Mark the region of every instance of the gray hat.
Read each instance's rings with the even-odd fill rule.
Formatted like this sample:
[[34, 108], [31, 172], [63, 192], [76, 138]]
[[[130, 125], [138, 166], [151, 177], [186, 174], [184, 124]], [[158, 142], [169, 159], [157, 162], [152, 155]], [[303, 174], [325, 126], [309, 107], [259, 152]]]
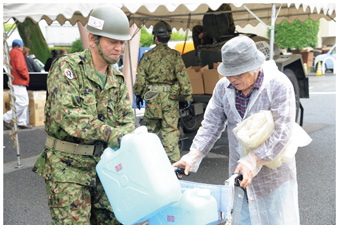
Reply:
[[265, 60], [265, 56], [262, 52], [258, 50], [253, 40], [245, 36], [238, 36], [226, 42], [223, 46], [221, 50], [222, 59], [222, 63], [218, 66], [217, 71], [218, 69], [219, 74], [226, 76], [232, 76], [241, 74], [255, 69], [259, 67], [263, 64]]

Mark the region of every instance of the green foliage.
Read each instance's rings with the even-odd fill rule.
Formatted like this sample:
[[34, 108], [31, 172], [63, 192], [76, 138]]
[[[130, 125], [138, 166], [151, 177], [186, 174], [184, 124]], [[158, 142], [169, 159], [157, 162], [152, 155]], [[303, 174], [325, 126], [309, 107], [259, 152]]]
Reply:
[[80, 38], [78, 39], [73, 42], [69, 51], [69, 53], [80, 52], [84, 51], [83, 50], [83, 48], [82, 43]]
[[185, 39], [185, 35], [183, 34], [181, 34], [177, 32], [173, 33], [172, 32], [171, 39], [171, 40], [175, 40], [182, 41], [180, 40], [184, 41]]
[[73, 53], [71, 51], [71, 47], [64, 47], [60, 46], [56, 46], [54, 47], [49, 47], [50, 53], [52, 50], [56, 50], [60, 53], [61, 50], [63, 49], [67, 51], [67, 53]]
[[[141, 29], [140, 42], [140, 46], [143, 47], [149, 47], [154, 44], [153, 39], [153, 35], [148, 33], [146, 29], [143, 26]], [[171, 40], [185, 40], [185, 35], [183, 34], [177, 33], [179, 32], [173, 32], [171, 36]]]
[[44, 63], [50, 56], [50, 52], [47, 44], [38, 24], [33, 23], [33, 21], [29, 18], [27, 18], [23, 23], [17, 22], [16, 26], [17, 26], [19, 34], [22, 39], [24, 43], [24, 46], [28, 47], [30, 50], [30, 54], [34, 54], [35, 55], [37, 59]]
[[140, 46], [143, 47], [150, 47], [153, 43], [154, 45], [153, 39], [153, 35], [149, 34], [145, 28], [143, 27], [141, 28], [140, 41]]
[[[317, 35], [318, 35], [320, 22], [313, 22], [310, 18], [303, 23], [296, 19], [293, 23], [289, 23], [285, 20], [275, 26], [275, 43], [281, 48], [295, 49], [300, 50], [307, 47], [311, 47], [316, 48], [318, 40]], [[270, 35], [268, 30], [268, 37]]]

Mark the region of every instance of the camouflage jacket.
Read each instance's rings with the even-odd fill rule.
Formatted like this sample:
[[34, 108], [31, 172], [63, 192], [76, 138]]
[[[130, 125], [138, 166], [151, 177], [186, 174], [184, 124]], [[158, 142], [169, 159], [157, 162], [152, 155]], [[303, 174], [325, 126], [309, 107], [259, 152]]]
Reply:
[[149, 51], [145, 53], [140, 61], [138, 68], [137, 77], [136, 81], [134, 85], [134, 93], [137, 95], [142, 95], [145, 93], [146, 85], [149, 84], [162, 84], [179, 85], [180, 89], [178, 90], [179, 94], [185, 96], [185, 100], [192, 100], [192, 86], [183, 61], [181, 56], [179, 52], [170, 48], [165, 44], [159, 44]]
[[[99, 79], [96, 74], [90, 50], [88, 49], [83, 52], [61, 57], [54, 62], [49, 72], [47, 81], [48, 95], [45, 107], [45, 130], [47, 134], [59, 140], [82, 144], [92, 145], [101, 142], [107, 143], [107, 145], [116, 149], [120, 146], [120, 141], [122, 136], [134, 130], [134, 117], [131, 104], [128, 96], [126, 84], [123, 75], [111, 66], [108, 67], [107, 80], [104, 88], [101, 88]], [[95, 167], [100, 157], [98, 156], [86, 156], [61, 152], [45, 147], [43, 151], [33, 167], [33, 171], [41, 175], [44, 179], [62, 182], [73, 182], [91, 186], [95, 184], [96, 174]]]

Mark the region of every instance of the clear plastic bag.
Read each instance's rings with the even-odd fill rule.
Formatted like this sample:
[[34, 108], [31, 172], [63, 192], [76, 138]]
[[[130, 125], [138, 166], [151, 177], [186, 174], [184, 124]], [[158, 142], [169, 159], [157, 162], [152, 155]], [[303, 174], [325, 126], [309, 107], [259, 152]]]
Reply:
[[[237, 127], [233, 129], [233, 131], [236, 137], [241, 144], [243, 149], [243, 153], [242, 157], [248, 156], [251, 151], [259, 146], [267, 140], [272, 134], [274, 130], [274, 124], [273, 117], [271, 111], [267, 110], [263, 110], [246, 119], [237, 125]], [[294, 157], [297, 151], [298, 147], [303, 147], [308, 145], [312, 140], [302, 127], [300, 127], [297, 123], [293, 123], [290, 137], [286, 145], [280, 153], [271, 161], [264, 161], [260, 162], [260, 165], [264, 165], [272, 169], [276, 169], [281, 166], [282, 163], [286, 162], [290, 162]]]
[[234, 133], [239, 142], [242, 144], [244, 155], [246, 155], [252, 150], [256, 148], [262, 144], [269, 137], [270, 137], [274, 130], [274, 124], [273, 117], [271, 111], [267, 110], [263, 110], [249, 117], [243, 121], [238, 124], [233, 130]]

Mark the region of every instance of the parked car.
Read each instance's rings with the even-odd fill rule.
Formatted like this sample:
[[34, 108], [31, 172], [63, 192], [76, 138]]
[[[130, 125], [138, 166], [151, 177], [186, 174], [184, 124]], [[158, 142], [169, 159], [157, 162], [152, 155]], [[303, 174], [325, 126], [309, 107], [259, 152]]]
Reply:
[[[333, 73], [334, 66], [336, 59], [336, 45], [335, 45], [325, 54], [321, 54], [317, 56], [316, 57], [314, 61], [314, 68], [317, 69], [318, 63], [319, 62], [323, 63], [324, 59], [325, 61], [325, 67], [324, 71], [329, 70], [331, 70]], [[331, 58], [332, 56], [333, 58], [333, 59]], [[334, 62], [333, 60], [334, 58]]]

